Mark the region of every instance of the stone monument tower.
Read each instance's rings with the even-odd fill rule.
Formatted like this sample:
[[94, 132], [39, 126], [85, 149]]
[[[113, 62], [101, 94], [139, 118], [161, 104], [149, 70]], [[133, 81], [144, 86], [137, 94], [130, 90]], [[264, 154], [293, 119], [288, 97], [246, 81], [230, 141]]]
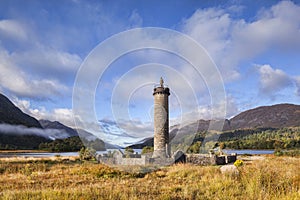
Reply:
[[155, 87], [153, 92], [154, 100], [154, 147], [153, 158], [165, 158], [170, 157], [169, 136], [169, 119], [168, 96], [170, 95], [169, 88], [164, 86], [164, 82], [162, 78], [160, 80], [160, 85]]

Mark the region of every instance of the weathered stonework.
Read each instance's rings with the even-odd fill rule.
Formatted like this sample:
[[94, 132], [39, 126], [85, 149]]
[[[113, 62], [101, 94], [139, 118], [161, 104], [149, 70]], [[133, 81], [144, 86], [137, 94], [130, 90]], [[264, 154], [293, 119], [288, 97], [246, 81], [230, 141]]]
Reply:
[[195, 165], [199, 165], [203, 166], [208, 165], [224, 165], [235, 162], [237, 157], [237, 154], [229, 155], [223, 155], [219, 156], [211, 154], [185, 154], [180, 151], [176, 152], [172, 157], [168, 158], [157, 158], [159, 157], [153, 158], [151, 153], [143, 155], [139, 154], [131, 154], [127, 155], [123, 154], [121, 150], [117, 150], [110, 155], [98, 155], [97, 160], [101, 163], [112, 165], [141, 165], [143, 166], [148, 165], [152, 165], [163, 166], [170, 165], [174, 163], [190, 163]]
[[188, 154], [186, 155], [187, 157], [186, 161], [189, 163], [191, 163], [197, 165], [214, 165], [218, 164], [216, 162], [216, 157], [214, 156], [209, 156], [206, 154]]
[[168, 87], [164, 87], [162, 77], [161, 79], [160, 86], [154, 88], [153, 94], [154, 98], [154, 147], [153, 158], [168, 158], [172, 155], [170, 155], [169, 139], [169, 118], [168, 97], [170, 94], [169, 89]]
[[102, 155], [98, 155], [96, 159], [97, 159], [99, 163], [102, 163], [112, 165], [121, 165], [125, 166], [128, 165], [128, 166], [133, 165], [143, 165], [141, 166], [147, 165], [151, 165], [164, 166], [173, 164], [175, 162], [174, 158], [152, 158], [152, 154], [143, 154], [145, 155], [137, 154], [131, 154], [125, 155], [122, 151], [118, 150], [116, 150], [109, 156], [106, 154]]
[[205, 154], [186, 154], [186, 162], [191, 163], [197, 165], [223, 165], [235, 162], [237, 157], [237, 155], [236, 154], [230, 155], [221, 155], [221, 156]]

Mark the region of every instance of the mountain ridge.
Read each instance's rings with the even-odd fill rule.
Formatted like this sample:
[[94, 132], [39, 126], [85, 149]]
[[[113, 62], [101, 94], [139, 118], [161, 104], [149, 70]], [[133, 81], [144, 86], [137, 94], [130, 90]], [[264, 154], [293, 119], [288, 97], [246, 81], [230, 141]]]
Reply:
[[[79, 131], [88, 139], [93, 140], [97, 139], [94, 135], [86, 131], [81, 130], [77, 130], [67, 126], [57, 121], [51, 121], [42, 119], [38, 120], [31, 116], [23, 112], [8, 99], [7, 97], [0, 93], [0, 149], [38, 149], [40, 143], [48, 143], [57, 139], [61, 140], [72, 137], [79, 137], [78, 132]], [[105, 143], [106, 146], [111, 148], [114, 146], [108, 143]]]
[[235, 129], [254, 128], [264, 127], [277, 128], [291, 127], [300, 126], [300, 105], [284, 103], [278, 104], [267, 106], [262, 106], [251, 109], [245, 111], [240, 113], [234, 117], [229, 120], [230, 124], [231, 130]]
[[76, 130], [57, 121], [53, 121], [43, 119], [39, 120], [39, 121], [41, 125], [44, 129], [55, 129], [64, 131], [69, 134], [69, 137], [76, 136], [78, 136], [78, 134]]
[[[276, 104], [268, 106], [261, 106], [244, 111], [238, 114], [230, 119], [225, 119], [222, 131], [226, 131], [243, 129], [262, 128], [275, 128], [296, 127], [300, 127], [300, 105], [285, 103], [280, 104]], [[197, 132], [206, 131], [208, 130], [211, 121], [217, 122], [217, 120], [206, 120], [200, 119], [185, 126], [180, 129], [188, 133], [188, 132], [192, 130], [197, 130]], [[140, 143], [129, 146], [132, 148], [141, 148], [153, 144], [153, 137], [142, 140]], [[170, 131], [170, 135], [175, 134], [176, 130], [175, 129]]]
[[23, 125], [27, 127], [31, 127], [42, 128], [38, 120], [37, 120], [33, 117], [23, 112], [8, 99], [7, 97], [0, 93], [0, 123], [10, 124], [19, 125]]
[[[300, 105], [285, 103], [279, 104], [265, 106], [261, 106], [244, 111], [233, 117], [224, 121], [223, 131], [242, 129], [261, 128], [274, 128], [293, 127], [300, 126]], [[67, 137], [78, 136], [78, 131], [82, 132], [84, 137], [93, 139], [95, 137], [90, 133], [83, 130], [77, 130], [64, 125], [57, 121], [41, 120], [39, 121], [29, 115], [24, 113], [7, 98], [2, 94], [0, 94], [0, 124], [21, 125], [30, 128], [37, 128], [43, 130], [55, 129], [67, 133]], [[201, 119], [180, 128], [184, 132], [189, 132], [190, 130], [205, 131], [209, 128], [210, 122], [219, 122], [216, 120], [205, 120]], [[137, 144], [140, 147], [153, 144], [153, 137], [149, 137]], [[178, 131], [178, 126], [174, 126], [170, 131], [170, 138], [174, 138]], [[107, 147], [112, 147], [117, 146], [106, 143]], [[5, 132], [0, 130], [0, 134], [5, 135]]]

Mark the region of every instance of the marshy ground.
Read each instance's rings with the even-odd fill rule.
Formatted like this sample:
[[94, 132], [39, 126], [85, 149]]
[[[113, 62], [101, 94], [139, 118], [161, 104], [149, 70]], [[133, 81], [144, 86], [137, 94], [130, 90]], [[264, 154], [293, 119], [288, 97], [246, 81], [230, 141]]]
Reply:
[[268, 156], [264, 157], [244, 157], [244, 165], [238, 168], [239, 175], [220, 174], [220, 166], [195, 166], [187, 164], [179, 164], [163, 168], [147, 174], [122, 172], [104, 165], [93, 162], [81, 162], [75, 157], [56, 157], [44, 159], [14, 158], [0, 159], [0, 199], [94, 199], [248, 199], [252, 200], [263, 199], [300, 199], [300, 157], [283, 157]]

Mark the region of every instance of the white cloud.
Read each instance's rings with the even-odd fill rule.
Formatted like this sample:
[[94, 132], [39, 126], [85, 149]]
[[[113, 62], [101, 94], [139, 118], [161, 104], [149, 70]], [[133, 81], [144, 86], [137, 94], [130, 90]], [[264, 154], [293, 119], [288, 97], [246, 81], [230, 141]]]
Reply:
[[[197, 96], [200, 96], [199, 88], [201, 88], [201, 97], [210, 95], [207, 90], [203, 89], [205, 86], [200, 76], [196, 74], [195, 70], [187, 70], [183, 71], [183, 69], [178, 70], [167, 66], [153, 63], [151, 64], [143, 65], [133, 69], [124, 75], [114, 83], [115, 87], [112, 94], [111, 106], [115, 119], [128, 119], [132, 118], [130, 111], [133, 111], [133, 117], [136, 113], [134, 114], [135, 110], [144, 110], [144, 119], [147, 114], [146, 110], [149, 110], [153, 104], [153, 98], [152, 93], [154, 85], [159, 83], [160, 76], [163, 76], [165, 83], [170, 86], [171, 97], [170, 98], [170, 109], [175, 113], [184, 112], [182, 113], [190, 112], [198, 107]], [[135, 105], [134, 109], [130, 109], [130, 105]], [[190, 65], [189, 68], [193, 68]], [[148, 106], [148, 109], [144, 108]], [[138, 115], [140, 115], [139, 111]]]
[[299, 96], [300, 96], [300, 76], [296, 77], [295, 78], [294, 81], [295, 79], [296, 89], [296, 95]]
[[68, 91], [68, 87], [64, 84], [67, 84], [74, 78], [76, 70], [78, 69], [82, 61], [80, 57], [75, 53], [71, 53], [57, 49], [53, 45], [49, 46], [46, 46], [47, 42], [39, 36], [34, 23], [26, 22], [25, 18], [23, 21], [17, 20], [6, 19], [0, 21], [0, 36], [1, 40], [0, 51], [0, 83], [1, 91], [8, 91], [20, 97], [27, 97], [39, 99], [53, 99], [60, 97]]
[[32, 113], [31, 112], [30, 109], [30, 101], [21, 99], [19, 99], [16, 97], [11, 99], [15, 105], [19, 108], [24, 112], [28, 114]]
[[60, 139], [66, 138], [70, 136], [66, 131], [62, 130], [54, 129], [50, 129], [30, 128], [27, 127], [22, 125], [2, 124], [0, 124], [0, 129], [1, 133], [11, 134], [16, 135], [16, 134], [25, 135], [34, 135], [41, 136], [45, 138], [51, 139], [53, 140], [57, 138]]
[[66, 125], [74, 127], [73, 114], [72, 109], [64, 108], [57, 108], [53, 110], [50, 114], [51, 115], [53, 115], [53, 118], [51, 118], [57, 120], [55, 121], [60, 121], [62, 123], [66, 124]]
[[[62, 83], [67, 83], [69, 73], [71, 72], [75, 73], [81, 63], [81, 59], [78, 55], [46, 47], [38, 41], [38, 38], [30, 28], [23, 23], [16, 20], [0, 20], [0, 37], [2, 38], [3, 42], [0, 47], [0, 85], [1, 91], [8, 91], [20, 97], [26, 97], [38, 99], [54, 99], [63, 95], [68, 91], [68, 87]], [[7, 45], [14, 48], [10, 50], [3, 48]], [[25, 49], [20, 46], [26, 45]]]
[[232, 22], [228, 13], [225, 13], [225, 10], [219, 9], [212, 8], [208, 9], [202, 10], [197, 10], [191, 17], [184, 21], [183, 26], [183, 31], [188, 34], [203, 45], [213, 56], [219, 51], [221, 51], [225, 48], [226, 42], [230, 29], [229, 29]]
[[56, 108], [52, 110], [48, 110], [44, 107], [33, 108], [31, 105], [30, 101], [22, 99], [15, 97], [16, 98], [12, 98], [13, 103], [18, 107], [24, 112], [34, 117], [39, 120], [44, 119], [52, 121], [57, 121], [61, 122], [61, 123], [71, 127], [75, 127], [73, 119], [73, 114], [72, 109], [64, 108]]
[[206, 49], [221, 71], [221, 73], [226, 81], [236, 79], [239, 75], [235, 68], [236, 68], [236, 64], [234, 63], [227, 64], [223, 63], [223, 57], [227, 50], [230, 45], [231, 41], [230, 35], [232, 31], [232, 27], [236, 23], [231, 19], [229, 14], [223, 9], [210, 8], [203, 10], [199, 9], [189, 18], [182, 22], [182, 31], [189, 35], [202, 45]]
[[132, 136], [137, 137], [148, 137], [152, 135], [153, 135], [153, 127], [151, 123], [145, 123], [138, 120], [121, 120], [123, 121], [118, 121], [118, 125], [123, 129], [127, 131], [126, 132]]
[[8, 19], [4, 19], [6, 20], [0, 20], [0, 36], [8, 37], [14, 39], [23, 40], [27, 39], [27, 34], [24, 28], [21, 24], [21, 23], [16, 20]]
[[200, 9], [195, 12], [191, 17], [183, 21], [182, 26], [182, 31], [190, 35], [206, 48], [219, 68], [225, 81], [232, 81], [239, 77], [239, 64], [243, 61], [251, 59], [270, 49], [281, 51], [293, 49], [300, 50], [300, 7], [292, 2], [288, 1], [282, 1], [268, 9], [263, 10], [257, 15], [255, 20], [251, 22], [248, 22], [242, 19], [233, 19], [225, 9], [211, 8], [202, 10]]
[[237, 114], [238, 114], [239, 110], [237, 106], [236, 101], [230, 94], [228, 97], [227, 95], [226, 102], [224, 103], [220, 102], [219, 104], [214, 106], [208, 105], [202, 105], [198, 106], [198, 108], [193, 110], [192, 112], [187, 113], [183, 113], [183, 115], [176, 118], [170, 119], [170, 126], [178, 124], [185, 125], [194, 122], [200, 119], [207, 120], [222, 119], [225, 115], [227, 119], [228, 119]]
[[46, 119], [52, 121], [58, 121], [63, 124], [72, 127], [76, 127], [73, 120], [73, 114], [72, 109], [64, 108], [57, 108], [50, 111], [43, 107], [41, 107], [43, 108], [30, 110], [32, 116], [36, 117], [38, 119]]
[[133, 10], [129, 18], [129, 21], [132, 28], [137, 27], [141, 27], [143, 23], [143, 19], [139, 14], [136, 9], [135, 11], [134, 9], [134, 12]]
[[53, 76], [58, 76], [57, 72], [64, 75], [64, 79], [67, 73], [74, 72], [78, 69], [82, 61], [82, 59], [76, 54], [71, 54], [67, 52], [60, 51], [52, 48], [48, 48], [41, 46], [31, 50], [20, 52], [16, 52], [12, 53], [11, 58], [19, 66], [26, 66], [26, 69], [34, 70], [36, 74], [37, 73], [41, 73], [45, 76], [49, 75], [49, 72]]
[[287, 87], [291, 86], [292, 80], [285, 72], [279, 69], [274, 69], [269, 65], [268, 65], [257, 66], [260, 77], [260, 90], [262, 94], [268, 94], [266, 95], [274, 94], [278, 92]]
[[278, 50], [292, 49], [296, 49], [300, 50], [300, 6], [288, 1], [284, 1], [273, 6], [268, 10], [261, 11], [260, 15], [259, 15], [257, 20], [250, 23], [244, 21], [240, 21], [234, 30], [233, 35], [233, 52], [242, 59], [251, 58], [265, 51], [270, 48]]
[[67, 91], [67, 87], [55, 80], [47, 79], [35, 79], [27, 74], [17, 66], [13, 62], [10, 56], [7, 51], [2, 50], [0, 53], [0, 81], [1, 87], [12, 92], [18, 96], [35, 98], [40, 99], [51, 99], [52, 96], [59, 96], [63, 94], [63, 93]]

